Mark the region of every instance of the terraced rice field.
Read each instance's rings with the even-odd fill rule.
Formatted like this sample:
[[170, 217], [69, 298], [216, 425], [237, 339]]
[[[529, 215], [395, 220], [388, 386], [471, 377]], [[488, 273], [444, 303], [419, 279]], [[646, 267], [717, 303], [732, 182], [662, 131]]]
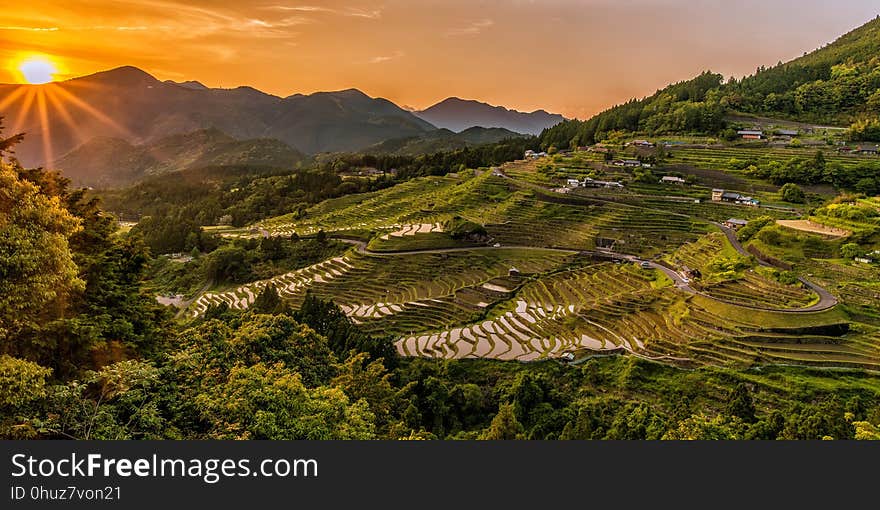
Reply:
[[849, 264], [843, 261], [817, 260], [811, 260], [808, 268], [813, 279], [827, 288], [832, 288], [841, 298], [852, 312], [858, 315], [861, 321], [867, 322], [874, 326], [880, 326], [880, 267], [857, 263]]
[[[291, 273], [241, 286], [224, 292], [203, 294], [192, 306], [191, 315], [201, 315], [209, 305], [225, 302], [234, 309], [246, 309], [267, 285], [274, 285], [282, 298], [298, 304], [309, 288], [318, 296], [332, 299], [357, 321], [364, 322], [366, 329], [390, 328], [402, 331], [408, 328], [426, 328], [468, 318], [501, 296], [494, 281], [507, 275], [511, 267], [515, 267], [523, 274], [543, 273], [564, 263], [571, 256], [561, 252], [537, 249], [529, 250], [499, 248], [495, 249], [433, 254], [429, 253], [400, 256], [366, 255], [354, 252]], [[370, 319], [380, 319], [391, 317], [391, 323], [370, 324]]]
[[[779, 313], [771, 314], [783, 326], [774, 332], [764, 331], [747, 318], [756, 312], [730, 305], [703, 306], [704, 302], [670, 287], [654, 289], [649, 275], [629, 265], [603, 264], [562, 272], [526, 284], [512, 298], [497, 305], [487, 317], [468, 324], [403, 336], [395, 343], [401, 355], [446, 358], [489, 358], [525, 361], [558, 356], [565, 351], [604, 352], [623, 352], [684, 365], [708, 364], [749, 366], [770, 363], [782, 363], [865, 368], [880, 367], [880, 342], [824, 333], [806, 334], [799, 326], [808, 327], [802, 318], [791, 318]], [[835, 317], [818, 314], [809, 319], [817, 324], [834, 323]], [[761, 321], [772, 324], [765, 316]]]
[[730, 163], [732, 159], [756, 161], [762, 163], [773, 161], [783, 161], [793, 158], [812, 158], [816, 151], [822, 149], [827, 163], [835, 163], [845, 166], [852, 166], [864, 161], [875, 161], [877, 157], [855, 155], [839, 154], [831, 147], [777, 148], [761, 148], [725, 147], [704, 149], [700, 148], [678, 148], [670, 150], [674, 155], [674, 161], [678, 163], [686, 163], [697, 167], [730, 169]]
[[[456, 216], [484, 225], [494, 240], [502, 244], [543, 247], [559, 247], [583, 250], [595, 249], [597, 237], [616, 240], [619, 251], [643, 254], [653, 253], [694, 239], [705, 230], [705, 226], [694, 222], [683, 215], [669, 215], [660, 210], [647, 210], [606, 202], [581, 200], [571, 203], [550, 202], [546, 197], [527, 190], [517, 190], [507, 179], [485, 172], [478, 176], [464, 176], [457, 178], [427, 178], [356, 198], [346, 197], [325, 202], [308, 210], [304, 218], [296, 219], [286, 216], [264, 221], [254, 227], [271, 235], [312, 234], [319, 230], [343, 234], [347, 231], [373, 230], [380, 232], [379, 240], [389, 240], [394, 237], [441, 231], [444, 222]], [[245, 228], [241, 235], [255, 235]]]
[[659, 198], [640, 197], [632, 199], [624, 198], [627, 203], [639, 204], [645, 207], [669, 211], [671, 213], [682, 214], [708, 221], [722, 222], [730, 218], [739, 218], [749, 220], [762, 216], [769, 216], [783, 218], [791, 217], [790, 213], [773, 209], [760, 208], [713, 202], [703, 199], [699, 203], [683, 200], [667, 200]]
[[439, 223], [428, 224], [425, 223], [415, 224], [402, 225], [397, 230], [383, 235], [379, 238], [383, 240], [388, 240], [392, 237], [398, 237], [413, 236], [417, 234], [425, 234], [430, 233], [443, 232], [443, 226]]
[[[653, 290], [649, 280], [612, 264], [601, 264], [582, 269], [562, 272], [528, 283], [510, 300], [493, 312], [492, 316], [480, 322], [427, 334], [404, 337], [396, 343], [402, 355], [414, 355], [453, 358], [482, 357], [523, 361], [556, 356], [567, 350], [586, 348], [595, 350], [642, 349], [642, 339], [621, 337], [602, 324], [603, 320], [588, 312], [601, 308], [607, 313], [613, 314], [615, 310], [630, 304], [646, 303], [641, 293]], [[611, 295], [605, 291], [610, 284], [615, 290]], [[502, 288], [489, 288], [493, 290], [509, 290]]]
[[191, 305], [189, 313], [193, 316], [198, 316], [204, 313], [209, 307], [225, 303], [231, 308], [241, 310], [247, 309], [267, 286], [271, 285], [275, 287], [281, 297], [299, 296], [308, 288], [315, 284], [325, 283], [342, 276], [353, 268], [350, 257], [336, 257], [311, 266], [287, 273], [268, 280], [262, 280], [245, 285], [223, 292], [207, 292], [198, 297]]
[[819, 298], [812, 291], [798, 284], [794, 285], [786, 285], [765, 277], [754, 271], [750, 270], [744, 274], [743, 278], [732, 281], [727, 281], [707, 286], [702, 290], [708, 295], [723, 301], [739, 304], [743, 306], [775, 309], [796, 308], [807, 307]]
[[[246, 309], [265, 286], [272, 285], [296, 307], [308, 290], [333, 301], [368, 333], [397, 338], [396, 345], [402, 355], [447, 358], [486, 358], [525, 361], [556, 357], [567, 351], [628, 353], [684, 365], [714, 364], [747, 366], [775, 363], [878, 369], [880, 334], [851, 333], [826, 326], [847, 322], [837, 310], [794, 315], [751, 308], [798, 308], [810, 304], [817, 296], [798, 285], [783, 285], [760, 270], [743, 270], [737, 279], [692, 281], [704, 296], [674, 287], [664, 274], [629, 264], [599, 262], [574, 253], [546, 249], [590, 250], [612, 244], [615, 252], [660, 257], [671, 267], [704, 270], [717, 255], [736, 256], [726, 238], [705, 221], [767, 213], [753, 209], [656, 197], [604, 199], [555, 195], [520, 181], [519, 173], [535, 172], [533, 163], [504, 166], [507, 177], [487, 172], [464, 172], [456, 177], [432, 177], [414, 180], [382, 191], [330, 200], [308, 209], [303, 217], [283, 216], [255, 225], [270, 235], [355, 232], [367, 233], [376, 252], [352, 250], [343, 256], [267, 280], [203, 295], [190, 307], [190, 315], [201, 315], [210, 305], [224, 302], [237, 309]], [[443, 233], [443, 225], [455, 216], [483, 225], [499, 248], [462, 248]], [[863, 282], [857, 289], [838, 289], [842, 297], [866, 295]], [[838, 281], [841, 268], [829, 267], [817, 276], [832, 275], [827, 282]], [[520, 275], [509, 275], [510, 268], [517, 268]], [[862, 272], [852, 278], [869, 278]]]
[[440, 223], [446, 218], [442, 215], [432, 215], [428, 208], [436, 201], [441, 201], [466, 178], [462, 179], [449, 177], [427, 177], [406, 182], [389, 189], [375, 192], [348, 196], [323, 202], [307, 210], [304, 217], [298, 218], [292, 215], [287, 215], [267, 220], [256, 225], [274, 235], [287, 236], [295, 232], [300, 235], [309, 235], [321, 230], [328, 232], [343, 232], [349, 230], [368, 230], [372, 229], [397, 231], [409, 224], [431, 224]]

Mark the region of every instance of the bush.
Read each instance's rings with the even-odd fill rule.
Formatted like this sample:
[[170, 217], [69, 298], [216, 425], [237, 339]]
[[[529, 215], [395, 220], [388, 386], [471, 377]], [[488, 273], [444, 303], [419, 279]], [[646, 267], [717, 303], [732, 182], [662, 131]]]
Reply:
[[806, 197], [804, 191], [800, 187], [793, 183], [786, 183], [780, 190], [780, 194], [783, 200], [790, 203], [804, 203]]
[[707, 266], [707, 271], [712, 275], [723, 278], [735, 278], [739, 272], [752, 266], [750, 258], [739, 255], [730, 257], [724, 256], [719, 256], [711, 260]]
[[749, 240], [762, 229], [766, 226], [775, 222], [775, 218], [768, 216], [763, 216], [756, 219], [749, 221], [746, 226], [742, 227], [737, 233], [737, 237], [740, 242], [745, 242]]
[[247, 251], [239, 246], [230, 245], [219, 248], [210, 254], [206, 256], [204, 260], [206, 275], [210, 280], [220, 282], [243, 283], [249, 281], [251, 271]]
[[849, 259], [854, 259], [862, 254], [862, 249], [858, 244], [854, 243], [848, 243], [841, 246], [840, 251], [842, 257]]
[[847, 134], [848, 138], [853, 141], [880, 141], [880, 119], [866, 119], [858, 121], [852, 124]]
[[785, 237], [782, 231], [774, 225], [774, 226], [764, 228], [757, 233], [756, 238], [766, 245], [781, 245]]
[[473, 222], [462, 219], [457, 217], [449, 221], [445, 227], [446, 230], [452, 238], [457, 240], [477, 237], [487, 235], [487, 232], [483, 226]]

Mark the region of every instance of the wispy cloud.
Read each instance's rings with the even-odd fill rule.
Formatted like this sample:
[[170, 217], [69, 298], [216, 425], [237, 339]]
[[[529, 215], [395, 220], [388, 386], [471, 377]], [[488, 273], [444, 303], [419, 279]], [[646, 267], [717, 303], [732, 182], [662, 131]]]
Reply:
[[299, 6], [275, 5], [265, 6], [264, 8], [268, 9], [286, 11], [311, 12], [332, 12], [333, 10], [325, 7], [313, 6], [305, 6], [307, 5]]
[[476, 35], [489, 28], [494, 25], [494, 20], [489, 19], [480, 20], [474, 21], [463, 27], [455, 28], [446, 32], [447, 36], [465, 36]]
[[118, 26], [97, 25], [93, 26], [78, 26], [70, 27], [69, 30], [73, 30], [86, 31], [90, 30], [111, 31], [119, 31], [123, 32], [134, 31], [144, 31], [153, 30], [157, 31], [162, 30], [170, 30], [170, 27], [166, 26], [148, 26], [144, 25], [130, 26]]
[[351, 7], [340, 9], [319, 6], [305, 5], [270, 5], [263, 8], [279, 11], [286, 11], [310, 13], [322, 13], [353, 17], [358, 17], [368, 19], [379, 19], [382, 13], [382, 9], [364, 9]]
[[378, 64], [401, 58], [401, 57], [406, 56], [404, 52], [397, 50], [393, 54], [389, 55], [376, 56], [368, 60], [367, 63], [372, 64]]
[[37, 27], [15, 26], [0, 26], [0, 30], [13, 31], [22, 31], [45, 32], [54, 32], [59, 30], [59, 27]]
[[348, 11], [341, 13], [346, 16], [357, 17], [371, 19], [379, 19], [383, 11], [379, 10], [348, 9]]
[[274, 26], [272, 23], [263, 20], [257, 19], [249, 19], [245, 22], [248, 26], [257, 27], [261, 27], [270, 28]]
[[70, 31], [87, 31], [91, 30], [98, 31], [135, 31], [158, 30], [167, 30], [171, 27], [163, 26], [119, 26], [97, 25], [87, 25], [83, 26], [51, 27], [4, 26], [0, 26], [0, 30], [17, 31], [47, 32]]

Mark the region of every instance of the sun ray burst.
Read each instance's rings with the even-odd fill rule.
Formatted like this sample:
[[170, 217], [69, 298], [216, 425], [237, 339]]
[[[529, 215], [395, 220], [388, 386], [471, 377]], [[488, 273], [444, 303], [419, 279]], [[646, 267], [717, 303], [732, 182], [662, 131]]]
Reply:
[[31, 107], [34, 101], [36, 94], [32, 87], [27, 87], [25, 94], [26, 94], [23, 100], [22, 105], [14, 122], [13, 126], [13, 130], [21, 132], [25, 129], [26, 122], [31, 110]]
[[80, 130], [76, 129], [76, 124], [70, 112], [64, 102], [59, 99], [57, 91], [54, 88], [59, 86], [56, 84], [51, 84], [51, 89], [45, 94], [54, 109], [76, 139], [78, 144], [83, 143], [85, 139]]
[[49, 120], [49, 116], [46, 104], [46, 90], [40, 89], [37, 93], [37, 106], [40, 124], [44, 157], [44, 166], [50, 166], [54, 159], [54, 154], [52, 148], [51, 130]]
[[98, 110], [73, 94], [59, 86], [54, 90], [65, 100], [84, 111], [106, 125], [114, 129], [119, 133], [128, 138], [134, 138], [134, 135], [124, 126], [120, 124], [104, 113]]
[[26, 93], [26, 89], [23, 87], [19, 87], [10, 94], [0, 102], [0, 113], [2, 113], [5, 109], [13, 104], [19, 98]]

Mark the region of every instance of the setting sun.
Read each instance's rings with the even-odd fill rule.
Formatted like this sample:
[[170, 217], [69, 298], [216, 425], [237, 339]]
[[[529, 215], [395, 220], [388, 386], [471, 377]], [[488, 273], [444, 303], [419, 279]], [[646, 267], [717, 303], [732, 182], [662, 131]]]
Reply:
[[57, 67], [50, 59], [44, 56], [34, 56], [24, 59], [18, 66], [18, 70], [26, 82], [30, 84], [44, 84], [54, 81], [54, 75], [58, 73]]

